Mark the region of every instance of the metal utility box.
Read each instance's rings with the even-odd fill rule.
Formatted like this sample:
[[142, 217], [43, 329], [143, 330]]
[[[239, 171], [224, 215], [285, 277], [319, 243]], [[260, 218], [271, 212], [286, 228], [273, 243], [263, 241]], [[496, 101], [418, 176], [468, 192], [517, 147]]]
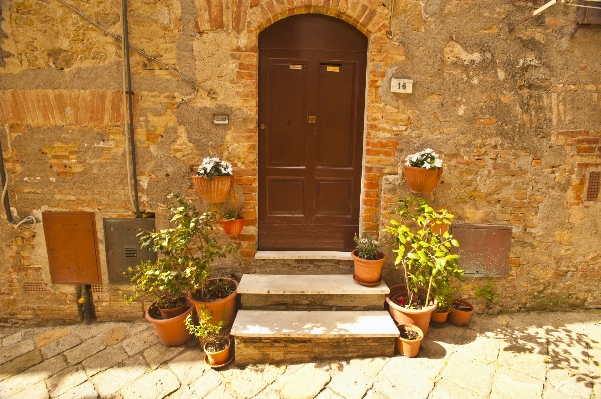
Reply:
[[452, 225], [450, 231], [453, 236], [459, 243], [459, 248], [453, 247], [452, 252], [459, 254], [460, 257], [458, 261], [459, 267], [464, 270], [466, 275], [486, 277], [507, 275], [510, 271], [509, 258], [511, 246], [511, 236], [512, 230], [511, 226], [483, 224], [463, 224], [461, 225]]
[[108, 275], [110, 283], [123, 284], [129, 284], [130, 280], [124, 273], [128, 267], [133, 267], [147, 260], [156, 261], [157, 256], [155, 252], [140, 248], [138, 233], [142, 231], [153, 231], [155, 218], [117, 219], [112, 219], [108, 218], [103, 220], [105, 235], [105, 241]]
[[52, 283], [85, 284], [97, 284], [101, 282], [100, 265], [95, 220], [95, 215], [91, 212], [42, 212], [42, 218], [50, 269]]

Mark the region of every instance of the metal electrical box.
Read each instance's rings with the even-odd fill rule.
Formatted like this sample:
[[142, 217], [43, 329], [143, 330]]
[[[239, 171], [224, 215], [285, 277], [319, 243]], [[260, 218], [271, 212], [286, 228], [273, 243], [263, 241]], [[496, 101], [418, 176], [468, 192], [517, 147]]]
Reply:
[[157, 256], [156, 252], [140, 248], [138, 233], [142, 231], [154, 231], [155, 218], [115, 219], [108, 218], [103, 220], [105, 235], [105, 243], [108, 274], [110, 283], [123, 284], [130, 284], [130, 280], [124, 273], [128, 267], [133, 267], [147, 260], [156, 261]]
[[451, 252], [459, 254], [458, 264], [460, 268], [464, 270], [466, 275], [473, 276], [489, 277], [506, 275], [510, 272], [509, 258], [511, 246], [511, 236], [512, 230], [511, 226], [482, 224], [464, 224], [460, 225], [451, 225], [450, 232], [459, 243], [459, 248], [453, 247]]
[[42, 212], [42, 218], [50, 269], [52, 283], [87, 284], [97, 284], [101, 282], [100, 265], [94, 212]]

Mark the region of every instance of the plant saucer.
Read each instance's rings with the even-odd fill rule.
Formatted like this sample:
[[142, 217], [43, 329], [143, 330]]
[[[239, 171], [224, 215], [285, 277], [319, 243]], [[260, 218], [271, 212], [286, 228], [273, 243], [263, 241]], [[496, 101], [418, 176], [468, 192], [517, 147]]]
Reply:
[[204, 360], [205, 364], [214, 369], [216, 369], [224, 367], [230, 364], [234, 359], [234, 355], [235, 354], [231, 353], [228, 360], [225, 363], [221, 364], [210, 364], [208, 360], [208, 356], [205, 354]]
[[361, 280], [357, 279], [355, 275], [353, 275], [353, 279], [359, 284], [363, 286], [370, 287], [374, 287], [379, 285], [382, 281], [381, 278], [379, 281], [375, 282], [365, 282]]

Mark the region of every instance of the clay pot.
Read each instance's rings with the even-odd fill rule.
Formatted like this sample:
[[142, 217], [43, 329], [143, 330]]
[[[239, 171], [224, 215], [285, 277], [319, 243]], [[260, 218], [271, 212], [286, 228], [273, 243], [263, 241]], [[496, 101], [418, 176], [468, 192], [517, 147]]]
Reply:
[[[225, 307], [225, 320], [227, 324], [226, 328], [231, 328], [233, 324], [237, 312], [236, 305], [236, 299], [238, 283], [235, 279], [224, 278], [222, 279], [234, 282], [236, 286], [236, 290], [231, 294], [225, 298], [210, 302], [206, 302], [195, 300], [190, 292], [189, 301], [196, 307], [196, 311], [200, 314], [205, 307], [209, 309], [212, 313], [212, 318], [213, 322], [218, 323], [222, 316], [223, 310]], [[209, 280], [209, 285], [211, 281], [218, 279], [214, 278]]]
[[459, 304], [464, 306], [470, 308], [470, 311], [466, 311], [458, 309], [453, 306], [453, 307], [449, 315], [449, 320], [453, 325], [460, 326], [466, 326], [470, 323], [471, 316], [474, 312], [474, 308], [472, 304], [464, 300], [459, 299], [455, 299], [452, 304]]
[[422, 331], [424, 337], [427, 333], [432, 313], [437, 307], [436, 302], [428, 306], [421, 309], [409, 309], [399, 305], [399, 298], [402, 296], [407, 297], [407, 289], [405, 284], [390, 286], [390, 292], [386, 297], [386, 302], [388, 305], [388, 310], [393, 319], [399, 324], [410, 324], [419, 327]]
[[430, 193], [435, 189], [437, 185], [443, 170], [442, 168], [435, 170], [409, 166], [405, 165], [404, 168], [406, 181], [410, 191], [416, 193]]
[[244, 218], [239, 218], [241, 219], [227, 220], [223, 220], [222, 218], [221, 223], [222, 227], [226, 234], [231, 235], [236, 235], [240, 234], [244, 226]]
[[447, 319], [450, 312], [449, 311], [445, 312], [438, 312], [436, 311], [431, 314], [431, 323], [443, 324], [447, 322]]
[[350, 253], [354, 261], [354, 269], [355, 279], [359, 284], [364, 283], [376, 283], [380, 281], [382, 266], [386, 258], [385, 254], [378, 251], [376, 260], [367, 260], [358, 257], [358, 249], [356, 249]]
[[232, 187], [233, 176], [215, 176], [211, 179], [200, 176], [192, 176], [192, 180], [197, 191], [205, 203], [218, 203], [224, 201]]
[[184, 321], [188, 315], [190, 315], [194, 309], [191, 303], [187, 302], [185, 303], [186, 310], [181, 314], [172, 318], [164, 319], [157, 318], [160, 314], [157, 307], [154, 303], [146, 310], [145, 315], [146, 320], [152, 323], [162, 344], [166, 346], [179, 346], [188, 342], [193, 337], [186, 328]]
[[180, 315], [188, 310], [188, 306], [187, 299], [186, 297], [180, 297], [180, 299], [183, 303], [179, 307], [173, 308], [159, 308], [159, 311], [163, 319], [167, 319], [175, 317], [179, 315]]
[[206, 361], [209, 365], [213, 366], [217, 366], [225, 364], [229, 360], [230, 356], [231, 341], [228, 336], [228, 344], [225, 349], [217, 352], [212, 352], [207, 349], [207, 345], [210, 341], [205, 343], [203, 347], [205, 353], [207, 357]]
[[[396, 340], [396, 349], [398, 353], [406, 357], [414, 357], [418, 355], [424, 334], [420, 328], [414, 325], [406, 324], [398, 324], [397, 327], [401, 335]], [[414, 340], [410, 340], [402, 337], [404, 331], [407, 330], [416, 332], [419, 334], [419, 338]]]

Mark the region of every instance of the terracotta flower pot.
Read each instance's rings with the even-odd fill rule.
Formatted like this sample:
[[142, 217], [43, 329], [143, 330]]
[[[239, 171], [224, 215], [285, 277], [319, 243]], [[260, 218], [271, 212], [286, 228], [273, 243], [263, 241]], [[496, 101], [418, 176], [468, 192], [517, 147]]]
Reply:
[[146, 310], [145, 315], [146, 320], [152, 323], [162, 344], [166, 346], [179, 346], [188, 342], [193, 337], [186, 328], [184, 321], [189, 314], [195, 309], [190, 302], [185, 305], [187, 308], [184, 313], [169, 319], [160, 319], [152, 316], [159, 314], [158, 309], [154, 303]]
[[[424, 334], [420, 328], [414, 325], [406, 324], [400, 324], [396, 326], [399, 330], [400, 336], [396, 340], [396, 348], [398, 353], [406, 357], [414, 357], [418, 355], [420, 348], [421, 342], [424, 336]], [[403, 335], [406, 330], [417, 332], [419, 335], [418, 339], [409, 339], [403, 338]]]
[[205, 203], [218, 203], [224, 201], [228, 194], [232, 186], [233, 176], [215, 176], [211, 179], [199, 176], [192, 176], [192, 180], [197, 191]]
[[244, 218], [239, 218], [241, 219], [227, 220], [223, 220], [222, 218], [221, 223], [222, 227], [226, 234], [231, 235], [236, 235], [240, 234], [244, 226]]
[[380, 281], [382, 266], [386, 258], [385, 254], [378, 251], [376, 260], [367, 260], [358, 257], [358, 249], [356, 249], [350, 253], [354, 261], [354, 270], [355, 278], [360, 284], [361, 282], [368, 283], [376, 283]]
[[449, 311], [445, 312], [440, 312], [434, 311], [431, 316], [431, 321], [432, 323], [443, 324], [447, 322], [447, 319], [450, 312]]
[[430, 193], [435, 189], [437, 185], [443, 170], [442, 168], [435, 170], [409, 166], [405, 165], [404, 168], [406, 181], [410, 191], [416, 193]]
[[[237, 312], [236, 305], [236, 299], [238, 283], [235, 279], [223, 278], [225, 280], [232, 281], [236, 286], [236, 290], [225, 298], [210, 302], [199, 301], [193, 298], [192, 293], [189, 296], [189, 301], [196, 307], [197, 313], [201, 312], [204, 307], [208, 308], [212, 313], [212, 318], [215, 323], [219, 322], [222, 316], [223, 310], [225, 307], [225, 319], [227, 324], [226, 328], [231, 328], [233, 324]], [[209, 279], [209, 283], [213, 280], [218, 280], [215, 278]]]
[[228, 336], [228, 344], [225, 349], [216, 352], [212, 352], [207, 349], [207, 345], [211, 341], [204, 343], [203, 349], [207, 357], [207, 363], [212, 366], [216, 366], [225, 364], [230, 357], [231, 340]]
[[[449, 315], [449, 320], [453, 325], [460, 326], [466, 326], [469, 324], [471, 317], [474, 312], [474, 308], [472, 304], [464, 300], [458, 299], [453, 300], [453, 306], [451, 313]], [[454, 305], [458, 304], [470, 309], [471, 310], [465, 310], [457, 309]]]
[[399, 298], [402, 296], [407, 297], [407, 290], [405, 284], [390, 286], [390, 292], [386, 297], [386, 302], [388, 305], [388, 310], [393, 319], [399, 324], [410, 324], [419, 327], [422, 331], [424, 337], [427, 333], [432, 313], [437, 307], [436, 302], [421, 309], [410, 309], [403, 306], [399, 305]]
[[181, 305], [175, 308], [158, 308], [161, 315], [163, 319], [167, 319], [175, 317], [179, 315], [180, 315], [188, 310], [188, 305], [187, 298], [185, 297], [180, 297], [180, 300], [183, 300]]

